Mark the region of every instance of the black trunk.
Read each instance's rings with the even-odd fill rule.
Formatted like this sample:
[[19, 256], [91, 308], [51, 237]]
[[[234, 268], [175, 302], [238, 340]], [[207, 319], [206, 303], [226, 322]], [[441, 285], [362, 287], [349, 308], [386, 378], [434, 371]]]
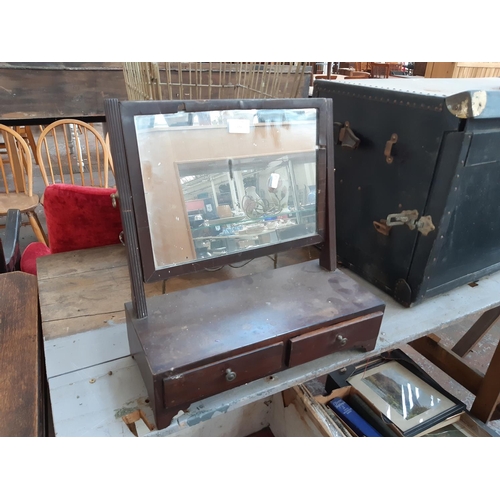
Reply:
[[[335, 124], [335, 173], [337, 252], [339, 261], [407, 306], [477, 279], [500, 268], [500, 198], [498, 194], [500, 183], [500, 90], [500, 79], [421, 79], [417, 78], [355, 81], [315, 81], [314, 96], [332, 98]], [[415, 211], [407, 224], [391, 226], [398, 219], [387, 217], [404, 211]]]

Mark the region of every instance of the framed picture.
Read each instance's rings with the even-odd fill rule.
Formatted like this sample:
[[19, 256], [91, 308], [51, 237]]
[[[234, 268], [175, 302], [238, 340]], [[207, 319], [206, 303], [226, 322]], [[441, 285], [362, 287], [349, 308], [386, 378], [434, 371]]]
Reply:
[[423, 435], [422, 437], [473, 437], [474, 435], [470, 433], [469, 429], [463, 425], [459, 421], [448, 425], [439, 429], [435, 430]]
[[457, 421], [450, 423], [439, 428], [429, 429], [428, 431], [421, 435], [421, 437], [495, 437], [494, 431], [488, 429], [486, 425], [464, 412], [459, 417]]
[[416, 374], [406, 368], [400, 363], [396, 361], [390, 361], [367, 369], [347, 379], [348, 383], [352, 386], [383, 415], [399, 428], [404, 436], [413, 436], [421, 433], [426, 429], [447, 418], [463, 411], [464, 405], [454, 398], [426, 382]]

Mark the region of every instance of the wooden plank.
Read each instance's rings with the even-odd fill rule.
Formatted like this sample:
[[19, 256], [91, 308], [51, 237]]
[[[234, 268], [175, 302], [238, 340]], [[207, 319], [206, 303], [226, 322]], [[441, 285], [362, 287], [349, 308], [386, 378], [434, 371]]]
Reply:
[[[241, 407], [230, 413], [222, 413], [208, 420], [193, 426], [183, 428], [171, 435], [174, 437], [244, 437], [254, 433], [268, 426], [270, 421], [270, 416], [275, 405], [276, 397], [268, 397]], [[153, 431], [149, 436], [154, 436], [156, 431]]]
[[471, 413], [484, 423], [487, 423], [491, 418], [496, 408], [499, 401], [500, 389], [500, 343], [494, 353], [484, 377], [481, 386], [477, 392], [474, 402], [471, 408]]
[[43, 435], [43, 425], [42, 372], [38, 316], [37, 285], [35, 276], [19, 272], [0, 274], [0, 352], [0, 365], [2, 372], [0, 383], [0, 436], [18, 436], [22, 437]]
[[487, 78], [496, 77], [500, 76], [500, 65], [498, 62], [496, 67], [459, 67], [458, 66], [454, 74], [454, 78]]
[[103, 329], [89, 331], [59, 338], [46, 339], [44, 343], [47, 377], [50, 378], [104, 363], [110, 360], [130, 356], [130, 351], [125, 324], [116, 324]]
[[414, 64], [415, 66], [413, 71], [413, 75], [416, 76], [425, 76], [427, 67], [428, 64], [432, 64], [434, 63], [420, 62], [415, 62]]
[[[270, 428], [274, 436], [279, 437], [325, 437], [329, 435], [325, 424], [317, 419], [316, 415], [313, 416], [310, 409], [305, 407], [304, 402], [298, 398], [293, 387], [283, 393], [277, 394], [273, 397], [273, 410], [271, 415]], [[293, 401], [289, 401], [289, 404], [283, 404], [283, 399], [288, 396], [285, 393], [293, 396]]]
[[500, 62], [458, 62], [456, 63], [457, 67], [466, 68], [489, 68], [500, 69]]
[[123, 267], [128, 272], [127, 267], [125, 247], [121, 245], [113, 245], [84, 250], [67, 252], [42, 257], [37, 260], [37, 273], [39, 284], [47, 279], [55, 278], [74, 275], [82, 272], [97, 271], [113, 268], [118, 268]]
[[500, 307], [496, 307], [485, 312], [462, 337], [455, 345], [452, 349], [453, 352], [459, 356], [464, 357], [486, 334], [496, 322], [500, 315]]
[[[131, 301], [130, 283], [124, 247], [120, 245], [107, 246], [81, 251], [68, 252], [47, 256], [38, 260], [37, 264], [44, 339], [51, 340], [66, 335], [73, 334], [125, 323], [124, 304]], [[146, 294], [149, 296], [162, 294], [162, 283], [154, 283], [146, 285]]]
[[[129, 283], [127, 274], [115, 269], [87, 272], [54, 280], [50, 280], [40, 283], [40, 302], [42, 309], [42, 318], [44, 322], [62, 319], [70, 317], [80, 317], [84, 322], [85, 316], [106, 313], [113, 313], [123, 308], [124, 303], [130, 301]], [[84, 292], [80, 294], [74, 292], [80, 289]]]
[[[343, 435], [327, 415], [326, 410], [323, 405], [317, 402], [305, 385], [299, 385], [288, 390], [295, 392], [296, 396], [291, 405], [295, 406], [297, 412], [305, 422], [310, 421], [312, 424], [321, 435], [325, 437], [344, 437]], [[273, 422], [271, 422], [271, 429], [273, 426]]]
[[[125, 323], [124, 304], [131, 301], [130, 283], [124, 247], [120, 245], [109, 246], [51, 255], [41, 258], [37, 261], [38, 279], [44, 338], [50, 340], [60, 337]], [[166, 293], [231, 279], [272, 268], [273, 261], [265, 256], [251, 262], [245, 266], [236, 268], [228, 266], [217, 272], [203, 271], [198, 273], [176, 277], [167, 281], [164, 288]], [[278, 260], [278, 267], [317, 258], [318, 252], [313, 248], [281, 253]], [[145, 284], [146, 297], [162, 294], [163, 282]]]
[[107, 327], [111, 327], [115, 325], [121, 325], [125, 330], [125, 314], [124, 309], [113, 313], [111, 312], [96, 315], [86, 316], [83, 321], [80, 317], [42, 322], [44, 340], [48, 342], [55, 340], [57, 338], [95, 331], [106, 331]]
[[500, 304], [500, 271], [478, 281], [478, 286], [472, 287], [465, 285], [427, 300], [411, 308], [406, 308], [397, 303], [390, 297], [355, 275], [351, 271], [343, 269], [344, 273], [362, 282], [366, 289], [384, 300], [386, 304], [386, 308], [376, 349], [380, 347], [387, 346], [386, 350], [399, 343], [408, 343], [417, 338], [433, 333], [437, 333], [441, 329], [454, 325], [470, 315], [484, 312]]
[[56, 436], [94, 436], [98, 437], [111, 436], [134, 437], [121, 417], [140, 408], [146, 415], [149, 422], [154, 422], [152, 411], [147, 401], [147, 392], [135, 362], [131, 357], [128, 357], [69, 373], [49, 379], [49, 383], [54, 426]]
[[429, 62], [426, 67], [425, 76], [427, 78], [467, 78], [492, 77], [500, 75], [500, 63], [496, 62], [487, 62], [483, 63], [473, 62]]
[[435, 62], [428, 62], [427, 63], [424, 76], [426, 78], [431, 78], [432, 73]]
[[456, 63], [452, 62], [428, 62], [427, 65], [425, 75], [426, 78], [449, 78], [453, 77]]
[[409, 345], [439, 368], [445, 372], [472, 393], [476, 395], [483, 381], [483, 375], [477, 370], [470, 367], [456, 354], [445, 347], [439, 344], [440, 340], [436, 335], [431, 335], [420, 338], [413, 341]]
[[0, 69], [0, 122], [7, 124], [41, 124], [63, 118], [76, 118], [85, 121], [105, 121], [104, 98], [127, 99], [125, 84], [120, 62], [109, 68], [109, 63], [91, 63], [93, 67], [76, 67], [77, 63], [65, 63], [66, 66], [54, 66], [54, 63], [46, 63], [44, 68], [39, 62], [34, 68], [25, 63], [22, 67], [11, 65], [3, 65]]

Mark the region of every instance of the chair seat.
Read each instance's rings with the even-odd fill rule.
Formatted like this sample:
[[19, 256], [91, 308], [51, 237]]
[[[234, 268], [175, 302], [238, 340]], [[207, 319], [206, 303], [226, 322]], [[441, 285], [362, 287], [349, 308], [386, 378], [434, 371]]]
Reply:
[[38, 206], [39, 200], [39, 196], [35, 195], [31, 196], [31, 197], [24, 193], [2, 193], [0, 196], [0, 216], [6, 216], [9, 209], [17, 209], [23, 212], [34, 210]]

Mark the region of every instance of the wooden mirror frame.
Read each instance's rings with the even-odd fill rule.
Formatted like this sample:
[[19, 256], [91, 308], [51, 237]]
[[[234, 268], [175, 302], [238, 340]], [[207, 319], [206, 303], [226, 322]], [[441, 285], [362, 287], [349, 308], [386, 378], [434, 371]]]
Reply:
[[[186, 101], [120, 101], [113, 99], [105, 99], [105, 109], [115, 170], [131, 280], [133, 306], [138, 318], [148, 316], [143, 283], [164, 280], [174, 276], [255, 258], [315, 244], [323, 244], [319, 265], [328, 270], [335, 270], [336, 264], [334, 207], [333, 118], [331, 100], [320, 98], [300, 98], [296, 99], [265, 99]], [[158, 269], [155, 267], [146, 206], [134, 117], [140, 115], [171, 114], [181, 111], [197, 112], [253, 109], [317, 109], [317, 152], [316, 157], [317, 213], [317, 234], [292, 240], [251, 249], [240, 252]]]

